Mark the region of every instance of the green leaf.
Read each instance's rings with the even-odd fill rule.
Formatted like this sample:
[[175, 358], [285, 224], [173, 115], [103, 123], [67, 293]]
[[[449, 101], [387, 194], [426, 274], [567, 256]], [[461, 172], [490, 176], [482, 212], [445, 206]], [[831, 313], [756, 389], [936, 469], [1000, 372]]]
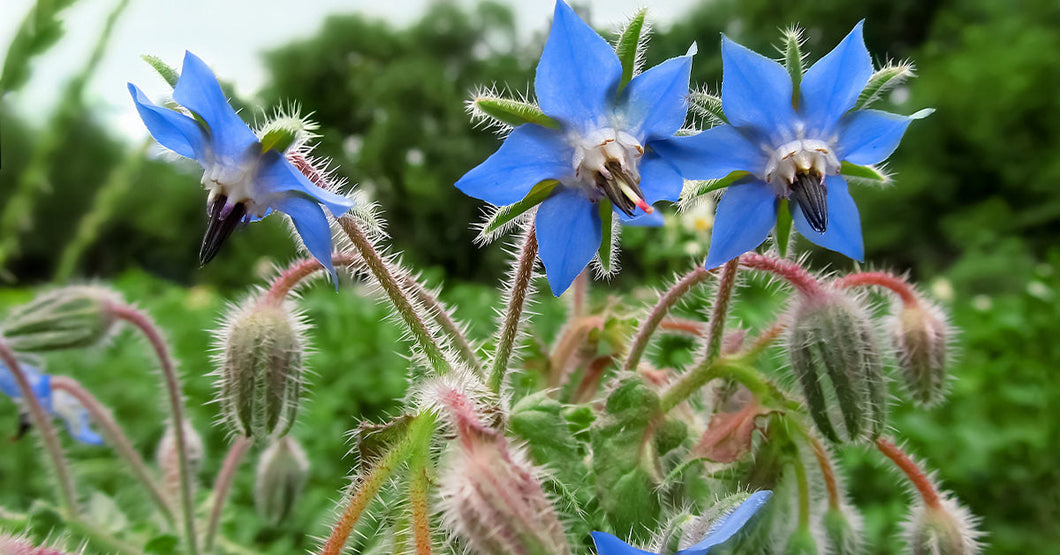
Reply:
[[500, 207], [482, 223], [480, 233], [475, 240], [484, 244], [491, 241], [499, 234], [504, 232], [508, 224], [527, 211], [545, 200], [559, 183], [555, 180], [545, 180], [535, 185], [523, 199], [511, 205]]
[[615, 269], [613, 264], [614, 246], [614, 232], [612, 222], [613, 216], [613, 212], [610, 201], [601, 199], [598, 204], [598, 208], [601, 220], [602, 238], [601, 244], [598, 253], [598, 258], [604, 274], [609, 275], [613, 273]]
[[689, 98], [690, 106], [695, 113], [702, 118], [704, 118], [709, 126], [723, 125], [728, 123], [727, 117], [725, 116], [721, 97], [701, 90], [691, 92]]
[[891, 180], [889, 176], [873, 166], [865, 166], [853, 164], [844, 160], [841, 164], [840, 172], [843, 176], [874, 182], [880, 184], [888, 184]]
[[289, 129], [277, 127], [267, 131], [261, 141], [261, 148], [263, 153], [272, 150], [282, 153], [297, 139], [297, 133]]
[[868, 108], [886, 93], [915, 75], [914, 66], [908, 63], [900, 63], [896, 64], [889, 64], [874, 73], [860, 94], [852, 110], [860, 110]]
[[[61, 12], [74, 4], [77, 0], [38, 0], [29, 10], [19, 26], [7, 50], [0, 79], [0, 96], [7, 92], [18, 89], [29, 80], [33, 58], [43, 53], [59, 41], [65, 31], [59, 17]], [[5, 8], [5, 20], [12, 16]]]
[[180, 75], [176, 70], [157, 57], [152, 55], [142, 55], [141, 58], [153, 68], [170, 86], [175, 88]]
[[636, 71], [641, 50], [646, 40], [644, 21], [647, 10], [643, 8], [635, 14], [621, 34], [615, 49], [622, 66], [622, 74], [618, 89], [620, 91], [629, 83]]
[[735, 171], [720, 179], [712, 180], [690, 181], [682, 193], [680, 203], [685, 204], [689, 203], [701, 197], [732, 185], [737, 181], [749, 175], [749, 171]]
[[781, 199], [778, 208], [778, 213], [775, 234], [775, 238], [780, 257], [785, 258], [787, 253], [793, 220], [788, 199]]
[[177, 555], [179, 552], [179, 541], [177, 536], [167, 534], [154, 537], [144, 545], [143, 552], [148, 555]]
[[507, 125], [516, 126], [528, 123], [540, 125], [552, 129], [558, 129], [560, 124], [548, 116], [536, 105], [531, 103], [510, 99], [488, 96], [479, 96], [472, 99], [471, 103], [477, 113], [485, 117], [491, 118]]

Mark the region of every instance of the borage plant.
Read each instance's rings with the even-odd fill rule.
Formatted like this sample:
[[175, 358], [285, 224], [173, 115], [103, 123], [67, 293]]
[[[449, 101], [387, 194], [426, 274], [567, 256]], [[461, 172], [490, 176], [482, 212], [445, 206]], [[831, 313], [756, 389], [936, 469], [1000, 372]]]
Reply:
[[[50, 292], [9, 314], [2, 323], [0, 387], [21, 405], [46, 449], [61, 502], [56, 514], [95, 550], [113, 552], [252, 552], [218, 534], [218, 526], [238, 464], [253, 447], [260, 451], [254, 500], [264, 522], [283, 522], [297, 499], [312, 459], [294, 437], [303, 389], [321, 389], [306, 376], [305, 351], [312, 324], [301, 314], [293, 291], [315, 275], [349, 275], [375, 285], [410, 337], [409, 390], [399, 415], [386, 422], [364, 422], [353, 434], [359, 459], [318, 552], [696, 554], [725, 552], [856, 553], [865, 548], [860, 514], [848, 498], [834, 450], [875, 448], [909, 479], [914, 493], [906, 540], [914, 553], [974, 553], [978, 548], [974, 519], [888, 436], [889, 366], [908, 397], [920, 404], [938, 403], [945, 394], [951, 329], [940, 309], [903, 278], [886, 272], [818, 273], [786, 255], [791, 226], [813, 242], [862, 259], [860, 223], [845, 179], [888, 181], [876, 167], [895, 149], [912, 118], [867, 109], [874, 99], [912, 73], [906, 65], [874, 71], [858, 25], [836, 49], [805, 71], [799, 31], [784, 34], [784, 66], [722, 38], [722, 96], [688, 89], [694, 50], [640, 72], [647, 34], [642, 10], [610, 45], [559, 1], [534, 83], [538, 104], [482, 92], [468, 102], [473, 113], [508, 133], [499, 151], [455, 183], [463, 192], [497, 205], [480, 225], [483, 242], [511, 233], [517, 245], [493, 340], [471, 339], [451, 308], [394, 257], [382, 254], [383, 227], [376, 214], [342, 194], [323, 161], [309, 157], [312, 124], [286, 115], [253, 132], [228, 104], [212, 72], [193, 54], [186, 55], [181, 73], [151, 59], [174, 88], [175, 108], [157, 106], [130, 84], [134, 102], [149, 131], [164, 146], [203, 165], [210, 221], [200, 256], [207, 263], [238, 224], [285, 212], [312, 258], [296, 261], [230, 311], [217, 335], [217, 405], [232, 442], [209, 496], [197, 495], [195, 467], [202, 454], [167, 343], [147, 315], [101, 287], [69, 287]], [[148, 468], [107, 409], [73, 379], [40, 373], [31, 364], [39, 352], [90, 347], [104, 340], [122, 320], [142, 331], [157, 356], [172, 417], [157, 452], [160, 473]], [[654, 203], [679, 200], [688, 202], [723, 189], [710, 254], [644, 307], [611, 291], [607, 301], [592, 296], [588, 266], [595, 259], [598, 276], [614, 273], [619, 221], [653, 224], [663, 217]], [[155, 504], [158, 516], [116, 533], [85, 512], [50, 417], [59, 415], [81, 441], [99, 442], [86, 423], [91, 419]], [[528, 311], [540, 259], [553, 294], [569, 291], [567, 320], [556, 339], [523, 359]], [[759, 330], [736, 326], [741, 275], [776, 277], [789, 299]], [[648, 353], [662, 335], [685, 336], [691, 364], [673, 365], [675, 352]], [[17, 554], [33, 550], [26, 536], [5, 535], [0, 546]], [[716, 126], [703, 131], [686, 127], [690, 105]], [[878, 288], [896, 300], [889, 309], [871, 305], [868, 288]], [[709, 293], [705, 317], [687, 307]], [[754, 252], [772, 231], [777, 249]], [[786, 361], [784, 371], [773, 368], [777, 353]]]

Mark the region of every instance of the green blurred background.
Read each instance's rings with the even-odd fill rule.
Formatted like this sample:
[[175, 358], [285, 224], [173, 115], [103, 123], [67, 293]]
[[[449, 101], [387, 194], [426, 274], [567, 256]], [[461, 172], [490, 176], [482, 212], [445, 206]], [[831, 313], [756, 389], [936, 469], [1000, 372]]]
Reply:
[[[992, 553], [1048, 553], [1060, 546], [1060, 414], [1058, 290], [1060, 279], [1060, 5], [1054, 0], [794, 2], [720, 0], [696, 5], [672, 24], [658, 26], [647, 54], [649, 67], [698, 43], [692, 82], [713, 87], [720, 82], [719, 32], [761, 52], [770, 52], [780, 29], [796, 22], [806, 27], [811, 60], [829, 50], [859, 19], [866, 18], [866, 41], [876, 59], [912, 59], [920, 75], [879, 107], [903, 113], [934, 106], [935, 115], [914, 124], [888, 166], [897, 175], [894, 187], [856, 190], [870, 266], [908, 273], [950, 311], [960, 333], [953, 391], [947, 403], [926, 412], [897, 403], [893, 423], [899, 436], [982, 521]], [[208, 447], [201, 478], [207, 486], [225, 453], [224, 432], [213, 426], [208, 335], [227, 302], [236, 300], [296, 253], [282, 219], [275, 216], [236, 233], [216, 260], [200, 270], [195, 258], [206, 218], [197, 165], [146, 154], [159, 152], [107, 124], [84, 94], [94, 63], [59, 84], [59, 106], [51, 113], [26, 113], [23, 95], [38, 57], [79, 22], [63, 19], [68, 0], [58, 0], [27, 16], [32, 33], [20, 34], [5, 53], [0, 96], [0, 314], [49, 284], [104, 280], [152, 314], [169, 335], [185, 374], [193, 418]], [[519, 32], [511, 9], [500, 3], [463, 4], [436, 2], [412, 24], [398, 26], [360, 15], [328, 16], [311, 37], [273, 46], [265, 55], [266, 82], [258, 94], [234, 99], [252, 114], [296, 100], [322, 124], [319, 152], [384, 208], [395, 250], [439, 285], [478, 338], [489, 337], [496, 286], [506, 264], [502, 246], [474, 247], [468, 223], [478, 219], [481, 204], [460, 194], [451, 184], [498, 147], [496, 135], [471, 125], [462, 105], [471, 90], [484, 83], [526, 92], [548, 27], [543, 19], [532, 36]], [[405, 361], [393, 348], [401, 333], [358, 285], [348, 283], [339, 294], [319, 283], [308, 290], [303, 305], [314, 323], [311, 393], [295, 433], [311, 455], [313, 467], [308, 491], [292, 520], [273, 530], [253, 516], [249, 463], [234, 488], [232, 512], [221, 530], [234, 541], [285, 554], [311, 546], [352, 463], [344, 434], [362, 418], [382, 418], [403, 394]], [[145, 456], [150, 456], [162, 432], [163, 407], [151, 360], [137, 338], [125, 333], [102, 349], [47, 357], [47, 370], [77, 376], [111, 406]], [[662, 230], [626, 229], [620, 278], [593, 286], [597, 295], [661, 284], [676, 271], [685, 271], [703, 255], [710, 217], [696, 214], [673, 217]], [[865, 511], [875, 553], [899, 552], [897, 523], [904, 515], [906, 498], [878, 457], [851, 450], [844, 454], [853, 498]], [[19, 511], [50, 492], [36, 462], [33, 441], [2, 442], [0, 506]], [[82, 481], [115, 499], [130, 514], [146, 502], [124, 485], [124, 475], [107, 450], [70, 446]], [[538, 330], [547, 338], [563, 313], [559, 302], [548, 298], [539, 305]], [[0, 429], [15, 430], [15, 407], [0, 399]], [[815, 251], [814, 266], [847, 269], [850, 263]], [[157, 99], [165, 84], [137, 83]]]

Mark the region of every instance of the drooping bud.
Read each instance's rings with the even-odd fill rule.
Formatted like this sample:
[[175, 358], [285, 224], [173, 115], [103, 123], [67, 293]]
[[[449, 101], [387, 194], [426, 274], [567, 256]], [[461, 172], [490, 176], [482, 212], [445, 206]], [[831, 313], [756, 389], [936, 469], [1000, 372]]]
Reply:
[[823, 521], [825, 535], [831, 550], [828, 552], [837, 555], [856, 555], [863, 552], [864, 544], [861, 518], [854, 508], [841, 505], [836, 507], [832, 507], [824, 514]]
[[543, 491], [538, 471], [519, 450], [513, 449], [502, 434], [484, 425], [476, 412], [473, 404], [464, 393], [455, 388], [439, 387], [438, 401], [449, 413], [459, 442], [446, 461], [441, 482], [441, 494], [445, 521], [454, 533], [466, 540], [473, 552], [494, 554], [563, 555], [571, 552], [565, 532], [552, 505]]
[[[180, 493], [180, 474], [179, 453], [177, 449], [176, 431], [171, 421], [166, 428], [156, 450], [156, 461], [162, 475], [163, 489], [171, 499], [179, 499]], [[190, 475], [194, 476], [198, 471], [204, 456], [204, 449], [201, 437], [189, 421], [185, 420], [183, 428], [185, 445]], [[192, 479], [192, 484], [196, 483]]]
[[254, 495], [255, 507], [259, 515], [267, 522], [274, 525], [283, 521], [291, 512], [303, 489], [308, 476], [309, 463], [304, 451], [295, 438], [286, 436], [276, 441], [263, 452], [257, 468]]
[[978, 539], [982, 534], [976, 527], [976, 518], [965, 508], [948, 496], [940, 496], [938, 504], [933, 507], [920, 502], [914, 508], [910, 519], [905, 525], [905, 535], [911, 551], [914, 555], [974, 555], [981, 552], [981, 545]]
[[949, 343], [952, 332], [945, 316], [939, 308], [922, 299], [909, 303], [902, 303], [889, 323], [891, 338], [896, 354], [897, 364], [908, 392], [917, 403], [928, 406], [938, 403], [945, 395], [947, 380], [946, 362]]
[[236, 308], [229, 316], [226, 324], [217, 335], [222, 351], [219, 356], [219, 399], [223, 418], [236, 433], [261, 441], [286, 434], [294, 423], [299, 405], [305, 346], [303, 326], [288, 305], [252, 301], [245, 306]]
[[0, 533], [0, 554], [7, 555], [65, 555], [68, 553], [51, 547], [38, 547], [26, 537], [16, 536]]
[[868, 313], [857, 300], [835, 291], [822, 291], [818, 294], [803, 296], [793, 313], [788, 352], [793, 369], [802, 387], [808, 410], [821, 433], [832, 441], [846, 442], [878, 436], [884, 425], [886, 406], [886, 393], [881, 354]]
[[117, 294], [105, 288], [96, 286], [69, 286], [44, 293], [28, 303], [13, 309], [0, 326], [0, 334], [13, 350], [25, 352], [39, 352], [90, 347], [104, 340], [113, 328], [116, 320], [114, 309], [121, 301]]
[[807, 527], [800, 527], [789, 538], [784, 550], [784, 555], [818, 555], [819, 551], [816, 541], [811, 530]]

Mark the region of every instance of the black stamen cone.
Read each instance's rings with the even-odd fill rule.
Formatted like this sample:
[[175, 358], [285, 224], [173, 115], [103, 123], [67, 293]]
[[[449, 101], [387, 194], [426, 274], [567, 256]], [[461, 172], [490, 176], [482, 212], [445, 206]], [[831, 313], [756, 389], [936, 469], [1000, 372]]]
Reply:
[[[616, 161], [609, 161], [604, 165], [613, 177], [609, 180], [600, 174], [596, 174], [596, 180], [597, 186], [601, 188], [607, 197], [611, 200], [612, 204], [628, 216], [632, 217], [633, 213], [637, 206], [635, 200], [630, 198], [624, 193], [619, 185], [619, 179], [623, 179], [625, 175], [620, 164]], [[638, 184], [629, 180], [625, 182], [642, 200], [644, 196]]]
[[223, 244], [242, 220], [246, 213], [245, 206], [241, 203], [236, 204], [228, 215], [224, 217], [220, 216], [227, 202], [227, 196], [217, 196], [213, 204], [208, 207], [208, 226], [201, 245], [199, 256], [201, 266], [205, 265], [215, 257]]
[[791, 187], [790, 199], [798, 204], [811, 228], [818, 233], [826, 232], [828, 222], [826, 190], [821, 176], [815, 173], [798, 173]]

